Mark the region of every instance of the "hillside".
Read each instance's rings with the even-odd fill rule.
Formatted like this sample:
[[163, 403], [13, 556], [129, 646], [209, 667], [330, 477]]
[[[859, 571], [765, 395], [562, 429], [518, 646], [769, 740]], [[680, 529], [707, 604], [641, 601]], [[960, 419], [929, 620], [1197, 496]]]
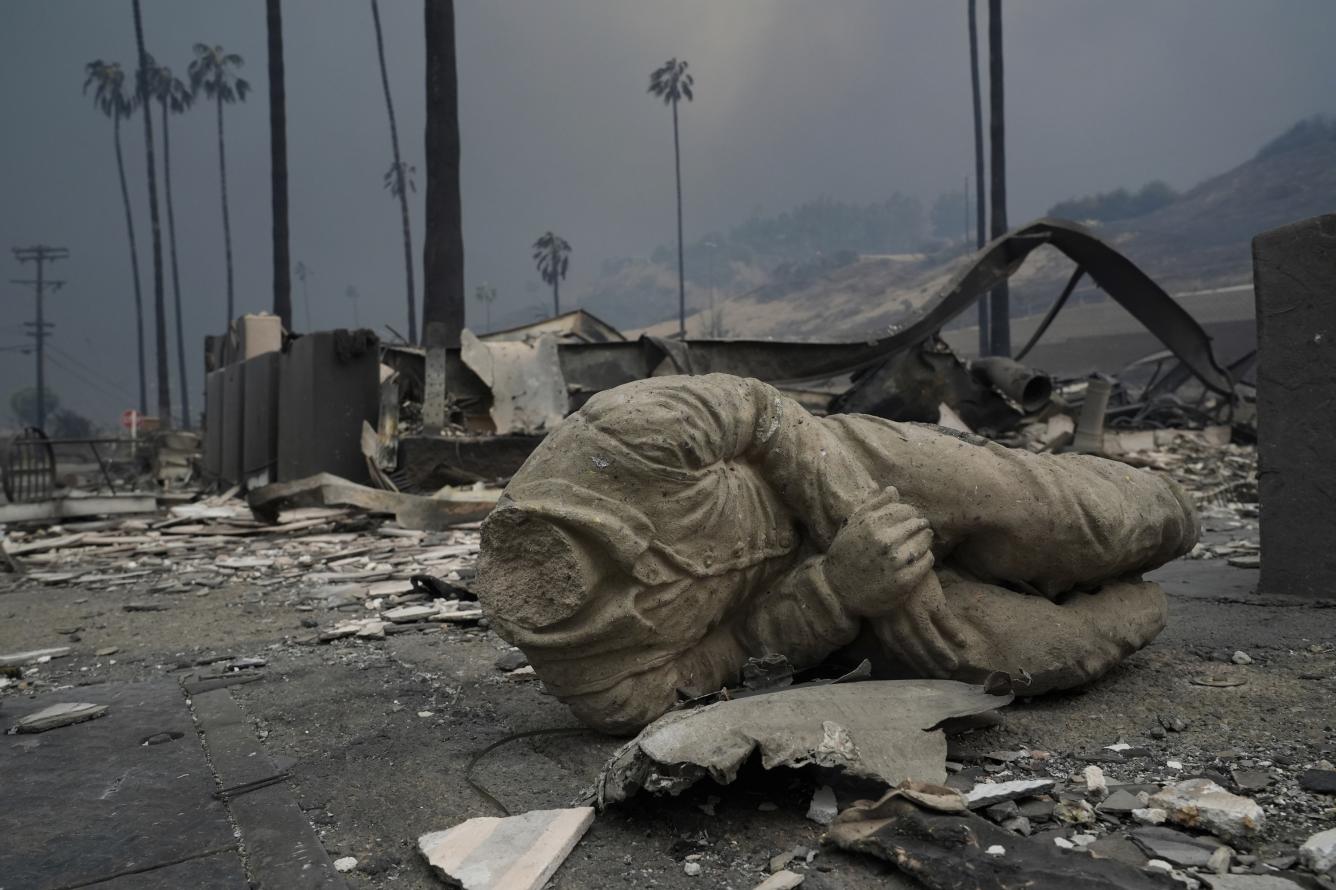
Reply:
[[[1336, 125], [1322, 123], [1296, 140], [1291, 135], [1311, 124], [1305, 123], [1268, 145], [1256, 157], [1191, 189], [1159, 209], [1136, 218], [1107, 223], [1085, 223], [1135, 261], [1168, 290], [1176, 294], [1234, 287], [1251, 281], [1250, 238], [1262, 231], [1336, 208]], [[770, 281], [721, 303], [717, 314], [728, 336], [777, 337], [804, 339], [846, 339], [877, 335], [906, 317], [913, 308], [935, 294], [966, 259], [959, 244], [954, 249], [905, 258], [864, 257], [785, 282]], [[1068, 260], [1053, 249], [1036, 250], [1012, 281], [1014, 315], [1040, 314], [1057, 294], [1072, 268]], [[1088, 283], [1074, 294], [1075, 303], [1099, 301], [1102, 295]], [[688, 332], [702, 336], [709, 327], [704, 313], [688, 319]], [[676, 331], [675, 319], [648, 327], [654, 334]], [[700, 295], [689, 290], [688, 306], [703, 306]], [[961, 318], [958, 325], [972, 324], [972, 319]]]

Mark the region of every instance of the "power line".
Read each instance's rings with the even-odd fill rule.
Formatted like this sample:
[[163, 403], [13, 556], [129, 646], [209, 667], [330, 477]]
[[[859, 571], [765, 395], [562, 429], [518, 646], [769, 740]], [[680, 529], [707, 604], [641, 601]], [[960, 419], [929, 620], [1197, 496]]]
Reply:
[[36, 279], [10, 279], [14, 283], [29, 285], [35, 289], [36, 319], [30, 326], [34, 329], [28, 334], [36, 340], [36, 384], [37, 396], [35, 425], [41, 427], [45, 421], [45, 342], [50, 328], [55, 326], [44, 322], [44, 298], [46, 289], [59, 290], [64, 281], [45, 281], [45, 263], [58, 261], [69, 257], [69, 249], [39, 244], [27, 247], [15, 247], [12, 251], [20, 263], [34, 262], [36, 269]]
[[48, 346], [54, 354], [77, 366], [117, 391], [133, 402], [136, 397], [131, 394], [129, 389], [117, 382], [104, 378], [102, 372], [87, 365], [74, 355], [52, 345]]

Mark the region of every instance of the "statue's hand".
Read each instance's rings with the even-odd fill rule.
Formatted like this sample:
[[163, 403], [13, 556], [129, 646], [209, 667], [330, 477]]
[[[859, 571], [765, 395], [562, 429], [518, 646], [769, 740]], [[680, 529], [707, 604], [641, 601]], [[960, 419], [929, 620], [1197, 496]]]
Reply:
[[963, 629], [946, 602], [940, 583], [933, 571], [932, 532], [928, 522], [914, 508], [899, 501], [898, 491], [889, 487], [860, 507], [836, 536], [826, 554], [826, 578], [852, 613], [874, 619], [880, 636], [910, 666], [927, 676], [946, 676], [958, 665], [957, 649], [965, 642]]
[[826, 555], [826, 577], [851, 612], [864, 616], [880, 616], [899, 610], [906, 597], [931, 573], [933, 558], [931, 552], [932, 532], [927, 521], [911, 506], [900, 501], [897, 490], [889, 486], [860, 506], [837, 533]]

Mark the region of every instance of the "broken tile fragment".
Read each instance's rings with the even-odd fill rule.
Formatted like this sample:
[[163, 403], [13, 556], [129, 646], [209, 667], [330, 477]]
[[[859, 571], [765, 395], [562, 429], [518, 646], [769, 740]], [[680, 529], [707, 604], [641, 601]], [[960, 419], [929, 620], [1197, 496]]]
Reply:
[[551, 878], [592, 824], [595, 812], [590, 806], [569, 809], [537, 810], [511, 817], [476, 817], [446, 830], [425, 834], [418, 838], [418, 848], [434, 872], [449, 884], [468, 890], [538, 890]]
[[90, 703], [57, 703], [20, 718], [10, 731], [16, 733], [37, 733], [94, 719], [106, 715], [109, 706]]
[[1211, 832], [1225, 838], [1239, 838], [1257, 834], [1265, 820], [1265, 815], [1261, 807], [1250, 799], [1233, 794], [1208, 779], [1189, 779], [1166, 788], [1149, 799], [1151, 807], [1164, 809], [1170, 821], [1189, 827]]

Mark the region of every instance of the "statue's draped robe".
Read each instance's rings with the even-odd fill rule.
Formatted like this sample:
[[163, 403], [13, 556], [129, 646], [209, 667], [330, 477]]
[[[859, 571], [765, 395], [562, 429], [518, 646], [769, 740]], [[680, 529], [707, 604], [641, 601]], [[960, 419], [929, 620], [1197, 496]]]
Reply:
[[825, 576], [826, 552], [849, 515], [888, 486], [930, 522], [937, 575], [966, 636], [956, 667], [932, 672], [971, 680], [997, 668], [1034, 677], [1034, 691], [1085, 683], [1152, 638], [1164, 625], [1164, 594], [1137, 576], [1190, 550], [1198, 535], [1194, 511], [1178, 488], [1162, 477], [1097, 457], [1031, 454], [935, 427], [854, 415], [815, 418], [766, 383], [723, 375], [657, 377], [599, 393], [549, 435], [514, 478], [484, 528], [480, 593], [498, 632], [525, 651], [543, 681], [587, 723], [611, 731], [631, 731], [671, 708], [681, 692], [705, 692], [734, 681], [747, 657], [779, 652], [800, 668], [869, 634], [888, 663], [895, 662], [896, 640], [876, 617], [900, 608], [902, 590], [836, 591]]

